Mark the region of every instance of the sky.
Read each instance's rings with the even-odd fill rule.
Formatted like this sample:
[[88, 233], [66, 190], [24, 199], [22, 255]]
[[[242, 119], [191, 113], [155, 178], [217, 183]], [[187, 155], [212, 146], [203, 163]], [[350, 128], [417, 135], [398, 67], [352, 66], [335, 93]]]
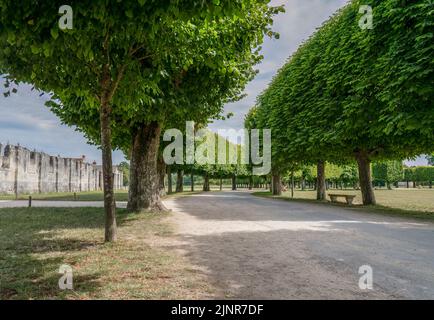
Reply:
[[[43, 151], [51, 155], [60, 155], [64, 157], [78, 157], [85, 155], [89, 162], [96, 161], [100, 164], [101, 152], [94, 146], [88, 145], [82, 134], [73, 128], [62, 125], [60, 121], [44, 104], [47, 98], [31, 91], [31, 86], [21, 85], [17, 93], [6, 98], [0, 95], [0, 144], [19, 144], [32, 150]], [[301, 43], [305, 40], [325, 21], [337, 10], [345, 4], [348, 0], [272, 0], [272, 5], [285, 5], [286, 12], [277, 16], [274, 23], [273, 30], [280, 33], [280, 40], [266, 38], [263, 48], [264, 61], [258, 66], [259, 74], [246, 88], [247, 97], [235, 103], [228, 104], [225, 108], [225, 114], [231, 111], [235, 115], [227, 121], [217, 121], [210, 125], [210, 129], [214, 131], [221, 129], [239, 129], [243, 128], [244, 117], [255, 102], [256, 97], [264, 90], [278, 70], [297, 49]], [[121, 152], [115, 151], [113, 155], [113, 160], [116, 164], [125, 159]], [[419, 158], [407, 164], [412, 165], [427, 164], [423, 158]], [[0, 91], [3, 86], [3, 82], [0, 78]]]

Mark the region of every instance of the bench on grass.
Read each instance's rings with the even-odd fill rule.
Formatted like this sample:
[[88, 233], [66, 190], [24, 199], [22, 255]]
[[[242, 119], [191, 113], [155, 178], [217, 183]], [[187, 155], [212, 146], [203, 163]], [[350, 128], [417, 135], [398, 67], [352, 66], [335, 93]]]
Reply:
[[354, 195], [336, 194], [329, 194], [329, 196], [331, 200], [331, 202], [338, 202], [337, 199], [340, 198], [345, 198], [346, 202], [348, 205], [352, 205], [353, 201], [356, 196]]

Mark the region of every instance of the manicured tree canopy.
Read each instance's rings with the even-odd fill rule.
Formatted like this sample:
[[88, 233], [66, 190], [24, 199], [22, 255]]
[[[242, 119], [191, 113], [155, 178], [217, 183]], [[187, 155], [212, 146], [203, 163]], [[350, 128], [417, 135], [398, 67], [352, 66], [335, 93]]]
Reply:
[[[243, 146], [235, 144], [228, 140], [228, 139], [210, 131], [207, 131], [207, 139], [212, 138], [215, 143], [214, 147], [216, 156], [215, 163], [210, 163], [206, 164], [194, 163], [193, 168], [194, 172], [198, 173], [204, 176], [206, 180], [212, 178], [233, 178], [239, 176], [248, 176], [250, 172], [245, 164], [242, 163], [242, 150]], [[219, 159], [218, 155], [220, 150], [220, 144], [224, 145], [226, 150], [226, 158], [225, 163], [219, 163]], [[230, 154], [230, 149], [234, 150], [237, 154], [237, 159], [236, 163], [231, 163]], [[204, 187], [204, 191], [209, 191], [209, 182], [205, 181]], [[196, 148], [201, 142], [200, 143], [196, 143]]]
[[[280, 164], [282, 159], [345, 161], [355, 157], [358, 161], [363, 200], [366, 205], [375, 203], [370, 176], [370, 164], [373, 159], [400, 159], [431, 151], [434, 147], [434, 112], [432, 103], [434, 96], [434, 61], [431, 54], [434, 44], [432, 29], [434, 24], [433, 5], [430, 1], [402, 1], [398, 0], [358, 1], [354, 0], [334, 16], [305, 43], [279, 72], [268, 89], [258, 99], [256, 115], [260, 118], [255, 122], [273, 128], [273, 160]], [[358, 12], [361, 4], [371, 5], [374, 10], [374, 29], [362, 30], [358, 24], [360, 17]]]
[[[2, 0], [0, 4], [0, 43], [3, 49], [0, 53], [0, 72], [7, 75], [10, 80], [32, 83], [39, 89], [56, 94], [54, 98], [67, 101], [74, 98], [81, 99], [86, 108], [98, 110], [100, 121], [100, 139], [103, 156], [105, 204], [106, 216], [106, 241], [116, 240], [116, 226], [113, 189], [111, 152], [112, 148], [112, 127], [123, 123], [112, 124], [113, 110], [131, 117], [131, 108], [140, 107], [150, 92], [157, 91], [157, 84], [165, 75], [161, 61], [166, 59], [166, 49], [173, 54], [172, 48], [177, 48], [172, 38], [166, 40], [164, 31], [178, 20], [187, 21], [191, 19], [213, 20], [219, 17], [234, 19], [248, 19], [253, 8], [264, 8], [269, 1], [220, 0], [150, 1], [145, 0], [109, 1], [102, 0], [88, 1], [75, 1], [73, 7], [74, 24], [72, 30], [59, 31], [57, 10], [64, 4], [60, 1], [40, 2], [36, 5], [33, 1], [21, 1], [19, 7], [14, 1]], [[83, 117], [88, 117], [88, 113], [83, 113]], [[154, 134], [158, 135], [158, 125]]]
[[420, 166], [416, 167], [404, 168], [404, 179], [408, 181], [421, 182], [428, 182], [431, 188], [432, 188], [432, 183], [434, 180], [434, 167], [430, 166]]
[[384, 182], [388, 188], [391, 188], [391, 184], [398, 182], [402, 180], [404, 176], [403, 165], [402, 161], [378, 161], [373, 164], [372, 169], [373, 177], [374, 181]]

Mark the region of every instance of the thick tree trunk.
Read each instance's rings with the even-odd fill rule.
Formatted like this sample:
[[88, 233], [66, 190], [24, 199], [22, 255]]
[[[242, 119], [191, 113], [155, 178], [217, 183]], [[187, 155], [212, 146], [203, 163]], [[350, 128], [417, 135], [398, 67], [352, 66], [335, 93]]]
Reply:
[[159, 180], [160, 196], [163, 197], [166, 195], [165, 186], [165, 179], [166, 169], [166, 165], [162, 156], [160, 155], [158, 158], [158, 167], [157, 167], [159, 175]]
[[194, 173], [192, 170], [191, 175], [191, 192], [194, 192]]
[[232, 174], [232, 190], [237, 190], [236, 177], [235, 173], [233, 176]]
[[210, 191], [209, 176], [210, 175], [206, 174], [205, 173], [204, 178], [203, 191], [207, 192]]
[[117, 232], [114, 191], [113, 180], [112, 151], [111, 124], [111, 108], [107, 97], [102, 99], [100, 114], [101, 132], [102, 164], [103, 170], [104, 207], [105, 211], [105, 242], [111, 242], [116, 241], [117, 236]]
[[281, 177], [280, 174], [273, 174], [272, 177], [272, 194], [275, 195], [280, 196], [282, 193]]
[[223, 189], [223, 180], [224, 179], [220, 178], [220, 191], [224, 190]]
[[183, 192], [183, 178], [184, 174], [183, 170], [179, 169], [177, 171], [176, 191], [177, 193], [179, 192]]
[[326, 188], [325, 169], [325, 162], [323, 161], [318, 161], [317, 166], [317, 193], [317, 200], [322, 200], [320, 201], [326, 200]]
[[359, 176], [360, 186], [362, 194], [363, 202], [364, 205], [375, 205], [376, 203], [375, 197], [374, 190], [372, 186], [371, 172], [371, 168], [370, 166], [371, 162], [369, 158], [367, 152], [361, 151], [356, 153], [356, 158], [358, 165]]
[[139, 212], [144, 210], [161, 211], [167, 210], [162, 203], [160, 193], [160, 179], [157, 167], [161, 128], [157, 122], [153, 122], [148, 125], [141, 125], [133, 134], [133, 139], [131, 157], [131, 185], [129, 191], [128, 211]]

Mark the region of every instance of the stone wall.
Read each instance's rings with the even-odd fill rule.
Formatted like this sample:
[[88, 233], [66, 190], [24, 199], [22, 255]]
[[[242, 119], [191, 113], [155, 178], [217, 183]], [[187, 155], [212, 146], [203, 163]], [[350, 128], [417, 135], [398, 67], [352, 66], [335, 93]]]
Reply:
[[[95, 164], [86, 163], [85, 157], [79, 158], [63, 158], [49, 155], [44, 153], [32, 151], [22, 147], [9, 145], [4, 146], [0, 144], [0, 194], [27, 194], [57, 192], [74, 192], [102, 190], [102, 167]], [[114, 189], [123, 189], [123, 176], [121, 171], [114, 167]]]

